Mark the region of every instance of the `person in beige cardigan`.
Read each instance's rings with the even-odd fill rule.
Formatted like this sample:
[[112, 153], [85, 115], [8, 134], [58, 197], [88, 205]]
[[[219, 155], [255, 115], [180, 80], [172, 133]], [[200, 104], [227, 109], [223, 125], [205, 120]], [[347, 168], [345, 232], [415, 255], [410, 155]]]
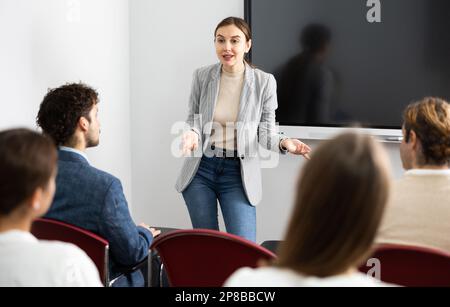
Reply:
[[379, 233], [376, 243], [386, 243], [428, 247], [450, 252], [450, 171], [449, 167], [450, 155], [450, 103], [438, 98], [426, 98], [421, 101], [408, 106], [404, 113], [403, 134], [404, 138], [400, 146], [400, 152], [403, 166], [406, 171], [403, 178], [394, 183], [393, 189]]

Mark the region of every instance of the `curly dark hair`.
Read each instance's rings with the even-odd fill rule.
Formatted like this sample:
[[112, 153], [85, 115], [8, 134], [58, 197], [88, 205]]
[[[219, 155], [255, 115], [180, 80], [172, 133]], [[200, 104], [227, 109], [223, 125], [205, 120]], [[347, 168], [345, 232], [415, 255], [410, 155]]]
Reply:
[[409, 105], [405, 110], [403, 115], [405, 132], [405, 141], [409, 142], [411, 130], [415, 132], [422, 145], [422, 163], [434, 165], [443, 165], [450, 162], [450, 104], [446, 101], [442, 99], [433, 97], [427, 97], [420, 101]]
[[78, 83], [67, 84], [54, 89], [50, 89], [42, 101], [37, 117], [37, 123], [42, 129], [45, 134], [50, 136], [54, 141], [56, 145], [66, 145], [71, 141], [72, 137], [75, 132], [78, 122], [81, 117], [85, 117], [90, 123], [91, 119], [89, 113], [94, 105], [98, 103], [98, 93], [90, 87], [80, 82]]

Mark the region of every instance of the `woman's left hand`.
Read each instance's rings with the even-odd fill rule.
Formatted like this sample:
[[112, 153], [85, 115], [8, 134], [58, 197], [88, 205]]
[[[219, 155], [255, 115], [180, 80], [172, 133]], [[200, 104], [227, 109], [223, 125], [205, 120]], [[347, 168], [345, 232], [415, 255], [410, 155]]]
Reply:
[[311, 148], [307, 145], [297, 139], [290, 139], [290, 138], [282, 141], [281, 146], [286, 149], [289, 153], [297, 155], [303, 155], [305, 159], [310, 160], [309, 153], [311, 152]]

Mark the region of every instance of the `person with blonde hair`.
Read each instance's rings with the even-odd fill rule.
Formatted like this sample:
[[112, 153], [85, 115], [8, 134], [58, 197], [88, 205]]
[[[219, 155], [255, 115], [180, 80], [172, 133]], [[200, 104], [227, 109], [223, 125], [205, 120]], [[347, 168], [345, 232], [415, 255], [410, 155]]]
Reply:
[[386, 214], [381, 227], [377, 242], [428, 247], [435, 248], [450, 252], [450, 171], [449, 167], [450, 157], [450, 104], [441, 98], [428, 97], [407, 107], [404, 112], [403, 134], [404, 138], [400, 146], [400, 153], [403, 166], [406, 172], [402, 178], [394, 183], [392, 195], [387, 207]]
[[322, 144], [315, 152], [311, 159], [304, 167], [296, 190], [297, 194], [293, 212], [285, 238], [280, 247], [278, 260], [272, 265], [255, 269], [243, 268], [232, 275], [224, 286], [244, 287], [261, 286], [267, 287], [326, 286], [376, 286], [384, 284], [377, 280], [358, 272], [357, 268], [371, 255], [372, 248], [388, 197], [390, 188], [390, 173], [387, 155], [380, 144], [368, 136], [352, 133], [346, 133]]

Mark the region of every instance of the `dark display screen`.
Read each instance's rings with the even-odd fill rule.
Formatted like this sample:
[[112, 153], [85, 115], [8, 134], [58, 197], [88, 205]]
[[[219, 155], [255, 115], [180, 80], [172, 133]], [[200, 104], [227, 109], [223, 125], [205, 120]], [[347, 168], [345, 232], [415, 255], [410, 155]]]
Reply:
[[427, 96], [436, 96], [446, 99], [450, 98], [450, 0], [255, 0], [246, 0], [246, 20], [251, 24], [253, 35], [253, 45], [251, 53], [251, 61], [256, 67], [273, 74], [277, 80], [279, 108], [277, 112], [277, 120], [281, 125], [298, 126], [316, 126], [339, 127], [357, 123], [368, 128], [400, 128], [402, 120], [402, 111], [407, 104]]

